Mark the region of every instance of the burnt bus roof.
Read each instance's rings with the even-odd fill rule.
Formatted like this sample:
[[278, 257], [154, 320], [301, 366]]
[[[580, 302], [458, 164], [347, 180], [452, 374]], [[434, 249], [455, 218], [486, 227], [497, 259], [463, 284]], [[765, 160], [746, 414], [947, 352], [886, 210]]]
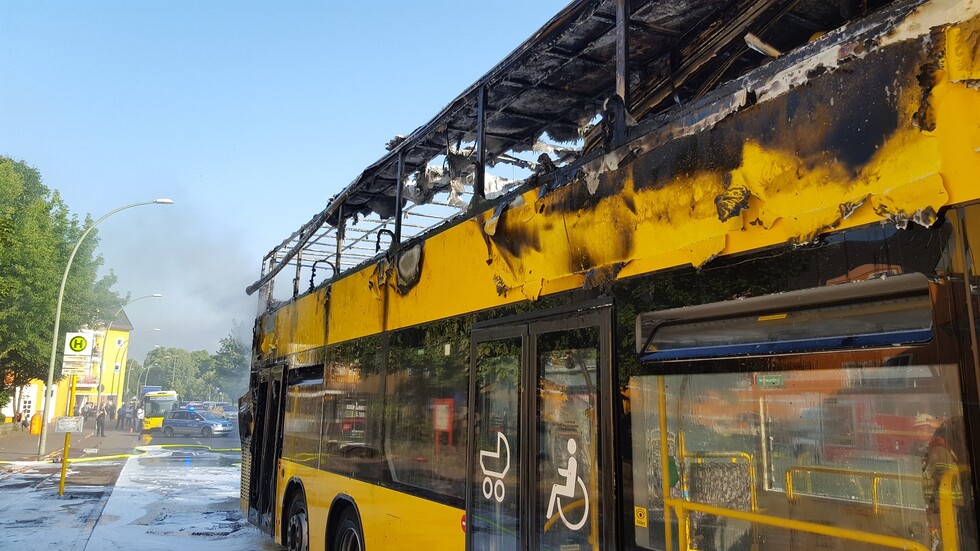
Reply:
[[[481, 92], [485, 116], [483, 148], [487, 167], [506, 162], [533, 171], [529, 177], [504, 189], [514, 189], [543, 173], [573, 166], [611, 147], [603, 138], [603, 119], [608, 120], [608, 101], [615, 96], [617, 77], [617, 2], [623, 0], [578, 0], [571, 3], [497, 65], [448, 104], [435, 117], [405, 137], [398, 136], [388, 144], [388, 153], [366, 168], [321, 211], [264, 257], [261, 278], [246, 290], [250, 294], [269, 281], [286, 265], [315, 269], [315, 262], [331, 263], [334, 277], [346, 269], [363, 264], [379, 254], [382, 234], [391, 230], [397, 209], [396, 198], [401, 158], [402, 208], [406, 214], [416, 209], [403, 241], [466, 213], [467, 204], [458, 197], [469, 193], [464, 177], [472, 174]], [[627, 110], [631, 125], [667, 120], [673, 112], [720, 86], [823, 33], [890, 3], [871, 0], [665, 0], [630, 0], [628, 4]], [[411, 178], [431, 184], [432, 176], [425, 173], [431, 161], [443, 158], [442, 188], [434, 185], [406, 197], [404, 184]], [[359, 223], [367, 228], [345, 232], [338, 227]], [[342, 265], [332, 266], [337, 250], [344, 250]], [[438, 201], [437, 192], [450, 192], [450, 200]], [[914, 6], [922, 1], [912, 0], [901, 3]], [[423, 204], [436, 210], [417, 210]], [[550, 157], [534, 159], [541, 152]]]

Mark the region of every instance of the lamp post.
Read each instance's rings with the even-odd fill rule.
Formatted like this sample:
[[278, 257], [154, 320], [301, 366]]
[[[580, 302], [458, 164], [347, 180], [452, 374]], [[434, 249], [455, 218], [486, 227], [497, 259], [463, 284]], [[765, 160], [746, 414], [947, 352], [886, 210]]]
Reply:
[[[118, 316], [123, 310], [127, 306], [137, 301], [149, 298], [161, 298], [163, 295], [159, 293], [153, 293], [153, 294], [142, 296], [131, 300], [119, 308], [111, 319], [105, 325], [103, 340], [101, 351], [97, 385], [97, 398], [96, 402], [97, 406], [101, 406], [102, 388], [102, 379], [104, 367], [104, 362], [106, 354], [108, 335], [112, 325]], [[114, 407], [118, 407], [117, 403]]]
[[38, 458], [44, 455], [46, 450], [47, 428], [47, 422], [53, 396], [51, 396], [57, 349], [59, 339], [61, 310], [67, 278], [75, 256], [83, 241], [94, 228], [105, 219], [123, 210], [139, 206], [155, 204], [169, 205], [174, 203], [170, 198], [159, 198], [151, 201], [132, 203], [117, 208], [105, 214], [85, 230], [75, 244], [65, 268], [59, 289], [55, 314], [54, 326], [48, 372], [45, 386], [41, 430], [38, 447]]
[[148, 382], [148, 375], [150, 368], [155, 366], [159, 366], [161, 361], [171, 359], [171, 357], [165, 357], [161, 358], [154, 359], [154, 362], [146, 366], [145, 366], [143, 386], [145, 386]]

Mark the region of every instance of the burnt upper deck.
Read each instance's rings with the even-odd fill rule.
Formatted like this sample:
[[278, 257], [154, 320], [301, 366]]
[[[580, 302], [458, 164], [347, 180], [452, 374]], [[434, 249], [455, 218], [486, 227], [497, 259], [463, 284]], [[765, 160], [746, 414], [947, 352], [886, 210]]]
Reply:
[[[461, 216], [482, 200], [534, 182], [541, 175], [571, 169], [623, 142], [611, 139], [617, 129], [629, 138], [631, 130], [671, 119], [675, 113], [722, 85], [825, 32], [831, 31], [889, 2], [790, 0], [723, 1], [713, 0], [582, 0], [573, 2], [425, 124], [388, 144], [389, 153], [367, 168], [329, 202], [328, 206], [266, 255], [260, 280], [247, 289], [251, 294], [289, 264], [295, 268], [294, 294], [306, 286], [299, 284], [317, 262], [321, 280], [329, 263], [335, 275], [372, 259], [389, 247], [396, 231], [402, 242]], [[523, 176], [512, 181], [493, 177], [493, 168], [501, 163], [519, 167]], [[626, 105], [625, 113], [614, 123], [618, 80]], [[617, 9], [625, 9], [628, 17], [618, 18]], [[628, 54], [617, 61], [618, 50]]]

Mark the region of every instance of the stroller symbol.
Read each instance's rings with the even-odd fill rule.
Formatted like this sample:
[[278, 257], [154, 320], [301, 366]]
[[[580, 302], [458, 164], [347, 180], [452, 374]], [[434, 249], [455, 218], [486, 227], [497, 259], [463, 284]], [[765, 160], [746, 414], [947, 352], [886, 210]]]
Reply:
[[[508, 440], [502, 432], [497, 432], [497, 451], [480, 450], [480, 466], [485, 476], [482, 486], [483, 495], [487, 499], [494, 497], [498, 503], [502, 503], [505, 495], [505, 489], [503, 480], [510, 468], [510, 449]], [[504, 453], [503, 468], [500, 472], [487, 467], [486, 459], [491, 459], [491, 466], [501, 463], [502, 449]]]

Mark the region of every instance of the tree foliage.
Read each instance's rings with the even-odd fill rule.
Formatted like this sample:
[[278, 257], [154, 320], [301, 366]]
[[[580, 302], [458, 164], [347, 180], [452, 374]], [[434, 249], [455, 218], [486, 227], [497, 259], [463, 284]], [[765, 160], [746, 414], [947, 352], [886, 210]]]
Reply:
[[[157, 348], [148, 353], [143, 365], [133, 361], [128, 364], [130, 381], [144, 381], [148, 385], [177, 391], [182, 400], [194, 400], [235, 401], [247, 389], [250, 355], [249, 347], [236, 336], [237, 332], [233, 331], [219, 341], [219, 349], [213, 355], [204, 350], [190, 351], [179, 348]], [[130, 383], [130, 393], [137, 393], [140, 382]]]
[[[0, 394], [6, 394], [33, 379], [46, 379], [51, 350], [51, 342], [58, 292], [66, 264], [75, 243], [92, 221], [88, 216], [81, 223], [57, 193], [44, 186], [39, 171], [21, 162], [0, 156]], [[98, 272], [104, 260], [95, 253], [98, 242], [97, 232], [93, 231], [79, 249], [68, 277], [62, 306], [59, 343], [65, 332], [78, 330], [82, 325], [91, 325], [105, 315], [105, 310], [118, 308], [125, 301], [111, 290], [116, 279], [113, 273], [99, 279]], [[56, 361], [56, 376], [60, 376], [60, 361]]]

